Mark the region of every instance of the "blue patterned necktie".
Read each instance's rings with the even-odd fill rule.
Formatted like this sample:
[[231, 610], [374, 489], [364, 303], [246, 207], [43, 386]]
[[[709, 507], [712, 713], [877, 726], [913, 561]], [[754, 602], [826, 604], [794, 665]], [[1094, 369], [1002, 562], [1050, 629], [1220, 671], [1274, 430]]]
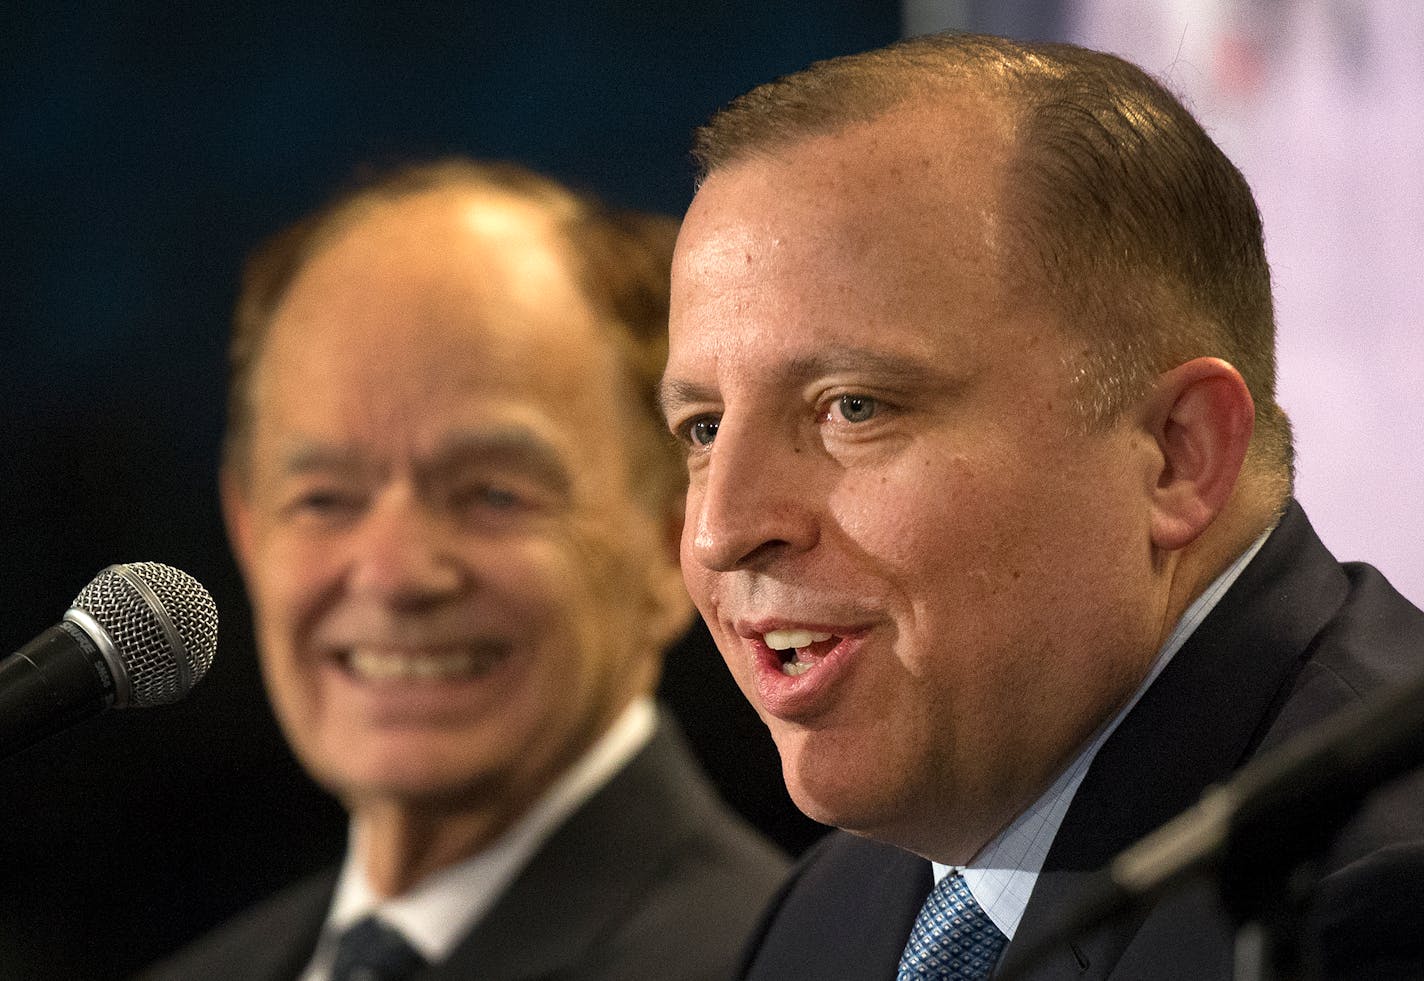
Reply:
[[988, 977], [998, 960], [1007, 940], [972, 896], [962, 875], [954, 873], [944, 877], [929, 894], [918, 915], [900, 962], [896, 981], [920, 981], [925, 978], [941, 981], [979, 981]]
[[374, 916], [367, 916], [349, 927], [339, 939], [330, 977], [332, 981], [398, 981], [412, 976], [425, 962], [421, 955], [406, 941], [399, 931]]

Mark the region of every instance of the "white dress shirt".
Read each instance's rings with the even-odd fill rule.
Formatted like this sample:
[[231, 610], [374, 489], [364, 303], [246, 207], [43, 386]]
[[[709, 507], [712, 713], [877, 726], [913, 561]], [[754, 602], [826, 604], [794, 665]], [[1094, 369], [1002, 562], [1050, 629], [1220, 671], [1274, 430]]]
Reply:
[[650, 697], [634, 702], [589, 751], [553, 783], [533, 807], [486, 849], [459, 864], [430, 875], [409, 892], [384, 900], [371, 890], [359, 863], [361, 830], [359, 819], [352, 823], [346, 857], [316, 952], [300, 981], [328, 981], [337, 942], [342, 931], [368, 914], [375, 914], [402, 934], [428, 962], [442, 961], [490, 909], [546, 839], [582, 804], [613, 778], [652, 738], [657, 714]]

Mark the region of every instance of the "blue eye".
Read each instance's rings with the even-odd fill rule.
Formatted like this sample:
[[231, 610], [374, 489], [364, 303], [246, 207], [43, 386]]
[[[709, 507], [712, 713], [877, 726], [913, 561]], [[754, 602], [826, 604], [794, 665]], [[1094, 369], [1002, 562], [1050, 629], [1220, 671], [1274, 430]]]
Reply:
[[854, 423], [865, 422], [876, 414], [878, 407], [877, 401], [873, 398], [866, 396], [851, 394], [839, 396], [836, 404], [843, 419], [848, 422]]
[[714, 442], [721, 421], [715, 417], [703, 417], [693, 421], [687, 428], [688, 438], [693, 445], [701, 447], [709, 446]]

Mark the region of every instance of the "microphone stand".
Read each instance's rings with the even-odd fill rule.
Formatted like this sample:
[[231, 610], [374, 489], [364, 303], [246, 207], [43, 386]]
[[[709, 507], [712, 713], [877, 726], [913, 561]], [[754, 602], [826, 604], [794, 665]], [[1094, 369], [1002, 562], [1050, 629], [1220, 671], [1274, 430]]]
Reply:
[[1223, 899], [1237, 928], [1234, 940], [1233, 981], [1320, 981], [1322, 958], [1313, 934], [1307, 927], [1306, 908], [1319, 877], [1318, 861], [1306, 859], [1294, 867], [1274, 870], [1249, 886], [1247, 899], [1237, 892], [1234, 898], [1226, 883], [1222, 883]]

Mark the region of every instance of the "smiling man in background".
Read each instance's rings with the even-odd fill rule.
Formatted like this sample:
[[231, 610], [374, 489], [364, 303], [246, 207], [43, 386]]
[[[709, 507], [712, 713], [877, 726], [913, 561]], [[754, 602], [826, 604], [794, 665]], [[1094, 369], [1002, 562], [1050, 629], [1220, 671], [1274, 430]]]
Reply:
[[681, 464], [661, 431], [654, 394], [665, 351], [666, 279], [675, 227], [670, 220], [610, 212], [552, 182], [512, 166], [451, 161], [405, 170], [347, 195], [273, 240], [250, 261], [237, 313], [223, 490], [230, 536], [251, 597], [264, 676], [278, 718], [300, 761], [351, 813], [346, 864], [260, 906], [163, 966], [156, 978], [262, 978], [721, 978], [729, 974], [741, 941], [784, 870], [784, 859], [721, 804], [652, 700], [664, 648], [685, 630], [692, 612], [675, 562], [682, 493]]
[[[762, 981], [983, 977], [1045, 937], [1088, 893], [1091, 872], [1262, 751], [1420, 669], [1424, 617], [1368, 566], [1341, 565], [1323, 548], [1291, 494], [1291, 432], [1274, 399], [1274, 321], [1259, 216], [1243, 178], [1174, 98], [1131, 64], [1086, 50], [963, 35], [929, 37], [816, 65], [735, 99], [697, 137], [703, 178], [680, 235], [673, 271], [670, 356], [662, 391], [667, 422], [686, 447], [690, 484], [682, 556], [686, 581], [734, 676], [775, 736], [791, 796], [809, 816], [844, 829], [807, 856], [752, 947], [747, 976]], [[1327, 857], [1304, 921], [1332, 976], [1424, 977], [1424, 797], [1416, 782], [1370, 808]], [[1060, 938], [1035, 978], [1231, 978], [1233, 926], [1206, 888], [1182, 893], [1100, 930]]]

